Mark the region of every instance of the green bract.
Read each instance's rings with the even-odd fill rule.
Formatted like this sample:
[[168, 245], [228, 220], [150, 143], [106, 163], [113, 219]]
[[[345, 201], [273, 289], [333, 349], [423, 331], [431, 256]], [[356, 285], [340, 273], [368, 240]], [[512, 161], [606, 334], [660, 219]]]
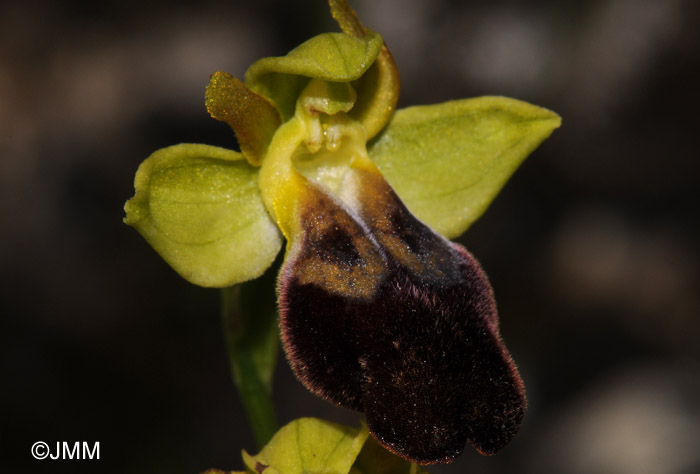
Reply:
[[[382, 448], [370, 438], [366, 426], [359, 429], [351, 428], [315, 418], [302, 418], [293, 421], [281, 428], [259, 454], [252, 456], [243, 450], [242, 456], [246, 466], [246, 471], [231, 474], [255, 473], [276, 474], [420, 474], [428, 472], [419, 466], [398, 458]], [[203, 474], [224, 474], [218, 470], [210, 470]]]
[[251, 456], [244, 451], [243, 458], [247, 468], [255, 472], [258, 465], [269, 466], [271, 474], [301, 474], [310, 473], [347, 474], [362, 448], [369, 434], [366, 429], [354, 429], [335, 424], [327, 421], [309, 418], [303, 418], [292, 422], [279, 430], [266, 447], [256, 456]]

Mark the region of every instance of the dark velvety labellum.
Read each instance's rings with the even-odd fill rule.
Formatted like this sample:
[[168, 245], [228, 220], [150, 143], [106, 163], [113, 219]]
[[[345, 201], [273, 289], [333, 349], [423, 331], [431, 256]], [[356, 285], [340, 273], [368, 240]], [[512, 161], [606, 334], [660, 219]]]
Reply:
[[490, 285], [478, 262], [462, 247], [439, 236], [413, 217], [380, 176], [362, 172], [362, 196], [372, 196], [371, 205], [361, 206], [355, 218], [343, 205], [319, 191], [318, 200], [302, 219], [302, 233], [290, 245], [290, 255], [280, 276], [281, 325], [285, 349], [295, 372], [310, 390], [340, 406], [365, 412], [370, 433], [387, 448], [405, 458], [423, 464], [453, 461], [469, 441], [480, 453], [493, 454], [505, 446], [517, 432], [526, 408], [523, 384], [499, 334], [496, 307]]

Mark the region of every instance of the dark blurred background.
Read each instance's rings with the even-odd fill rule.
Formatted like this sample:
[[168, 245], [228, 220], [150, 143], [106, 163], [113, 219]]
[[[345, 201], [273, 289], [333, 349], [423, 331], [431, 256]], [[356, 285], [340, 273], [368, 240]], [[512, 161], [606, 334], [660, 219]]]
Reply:
[[[485, 459], [469, 448], [454, 465], [432, 469], [436, 473], [700, 473], [700, 222], [698, 218], [700, 69], [700, 2], [693, 0], [638, 0], [554, 1], [357, 0], [353, 3], [367, 25], [382, 33], [397, 60], [402, 77], [402, 106], [489, 94], [513, 96], [555, 110], [563, 117], [563, 126], [527, 160], [489, 210], [462, 239], [489, 273], [500, 307], [502, 332], [526, 380], [531, 406], [519, 435], [502, 453]], [[202, 101], [209, 74], [222, 69], [240, 77], [255, 58], [282, 54], [314, 34], [335, 29], [324, 1], [67, 1], [0, 1], [0, 220], [2, 280], [0, 287], [0, 470], [15, 473], [197, 473], [211, 467], [241, 469], [240, 449], [256, 450], [231, 380], [220, 327], [218, 291], [191, 286], [174, 273], [134, 230], [121, 223], [123, 202], [132, 196], [135, 168], [155, 149], [184, 141], [236, 147], [228, 127], [209, 118]], [[310, 414], [357, 425], [358, 416], [333, 407], [305, 392], [281, 359], [274, 393], [282, 422]], [[100, 441], [100, 461], [34, 461], [30, 447], [38, 441]]]

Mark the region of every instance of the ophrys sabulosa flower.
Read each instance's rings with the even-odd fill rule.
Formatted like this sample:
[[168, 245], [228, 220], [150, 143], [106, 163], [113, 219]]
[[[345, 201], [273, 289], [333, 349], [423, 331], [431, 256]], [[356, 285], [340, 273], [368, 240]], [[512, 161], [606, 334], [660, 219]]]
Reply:
[[453, 461], [468, 440], [478, 451], [491, 455], [506, 445], [517, 431], [527, 406], [522, 381], [500, 336], [495, 300], [484, 271], [468, 251], [447, 239], [460, 235], [484, 210], [521, 161], [560, 124], [554, 113], [513, 99], [486, 97], [394, 111], [398, 96], [398, 76], [392, 57], [378, 34], [364, 27], [345, 2], [331, 0], [331, 10], [344, 32], [318, 35], [283, 57], [261, 59], [249, 68], [244, 83], [225, 73], [214, 73], [207, 89], [206, 105], [213, 117], [232, 125], [242, 153], [204, 145], [177, 145], [156, 152], [141, 165], [136, 177], [136, 195], [126, 204], [126, 222], [136, 228], [176, 271], [195, 284], [217, 287], [233, 285], [259, 276], [269, 267], [286, 239], [285, 259], [278, 280], [281, 338], [293, 370], [310, 390], [333, 403], [365, 413], [370, 432], [387, 449], [422, 464]]

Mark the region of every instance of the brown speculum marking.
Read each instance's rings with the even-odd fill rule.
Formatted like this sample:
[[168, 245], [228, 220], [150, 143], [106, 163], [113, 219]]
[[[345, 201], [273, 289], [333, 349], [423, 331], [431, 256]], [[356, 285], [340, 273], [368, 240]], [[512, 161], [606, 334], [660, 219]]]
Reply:
[[292, 242], [279, 282], [283, 343], [295, 373], [311, 391], [340, 406], [365, 412], [370, 433], [384, 446], [403, 457], [422, 464], [453, 461], [468, 441], [483, 454], [492, 454], [504, 447], [517, 432], [526, 408], [525, 390], [513, 361], [500, 338], [496, 308], [491, 287], [480, 265], [464, 248], [441, 237], [412, 216], [381, 176], [358, 170], [361, 183], [359, 195], [372, 197], [353, 212], [319, 189], [318, 198], [301, 217], [301, 233]]

